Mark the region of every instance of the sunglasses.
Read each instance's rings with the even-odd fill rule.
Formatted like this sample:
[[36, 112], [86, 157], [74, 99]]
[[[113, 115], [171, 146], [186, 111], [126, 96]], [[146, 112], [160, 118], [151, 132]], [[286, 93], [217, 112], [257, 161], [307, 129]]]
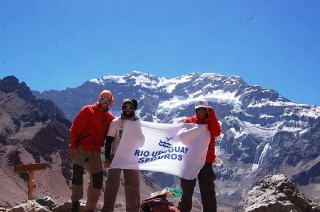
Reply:
[[198, 108], [197, 107], [196, 111], [206, 111], [206, 108], [202, 107]]
[[127, 110], [133, 110], [134, 108], [134, 106], [127, 105], [123, 105], [125, 106], [122, 106], [122, 110], [126, 109]]
[[100, 100], [106, 102], [111, 102], [112, 100], [110, 98], [100, 97]]

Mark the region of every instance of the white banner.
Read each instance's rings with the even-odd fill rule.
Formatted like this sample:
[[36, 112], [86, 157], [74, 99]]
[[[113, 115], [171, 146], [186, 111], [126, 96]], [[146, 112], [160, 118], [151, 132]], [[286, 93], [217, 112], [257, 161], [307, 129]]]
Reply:
[[141, 121], [129, 121], [125, 120], [123, 127], [123, 132], [121, 140], [110, 168], [145, 170], [151, 171], [162, 172], [178, 176], [187, 179], [193, 179], [197, 177], [197, 175], [204, 164], [210, 138], [210, 134], [207, 128], [207, 125], [189, 124], [185, 123], [177, 124], [170, 124], [156, 123]]

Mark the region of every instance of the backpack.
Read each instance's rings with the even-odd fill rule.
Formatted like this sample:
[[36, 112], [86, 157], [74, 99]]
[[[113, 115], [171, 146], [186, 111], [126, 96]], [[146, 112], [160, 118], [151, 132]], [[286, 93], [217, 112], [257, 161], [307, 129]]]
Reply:
[[181, 212], [175, 205], [167, 200], [167, 195], [165, 194], [161, 194], [163, 195], [158, 195], [154, 197], [149, 198], [142, 201], [141, 208], [143, 212]]

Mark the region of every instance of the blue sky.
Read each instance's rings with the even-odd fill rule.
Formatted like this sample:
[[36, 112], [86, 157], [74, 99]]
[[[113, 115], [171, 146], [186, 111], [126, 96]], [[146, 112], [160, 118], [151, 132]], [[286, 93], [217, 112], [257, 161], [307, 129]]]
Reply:
[[79, 86], [87, 80], [107, 75], [122, 75], [135, 70], [159, 76], [176, 77], [193, 72], [215, 73], [241, 76], [249, 85], [258, 85], [276, 90], [281, 95], [297, 103], [320, 105], [320, 34], [320, 0], [314, 0], [187, 0], [61, 0], [0, 0], [0, 79], [9, 75], [15, 75], [21, 81], [25, 81], [31, 89], [41, 91], [52, 89], [60, 90]]

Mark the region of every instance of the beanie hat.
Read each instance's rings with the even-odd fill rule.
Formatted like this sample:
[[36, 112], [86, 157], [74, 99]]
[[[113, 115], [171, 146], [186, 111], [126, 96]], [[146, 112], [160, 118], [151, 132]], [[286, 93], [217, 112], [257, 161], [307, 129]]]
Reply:
[[129, 99], [132, 101], [134, 108], [134, 110], [136, 110], [138, 106], [137, 100], [135, 99]]
[[109, 90], [104, 90], [100, 93], [99, 98], [101, 97], [106, 98], [112, 99], [111, 100], [109, 107], [110, 105], [110, 107], [114, 105], [114, 98], [111, 91]]
[[135, 111], [137, 108], [137, 104], [138, 106], [137, 101], [136, 99], [124, 99], [123, 102], [122, 106], [123, 105], [125, 105], [127, 103], [131, 104], [134, 108]]
[[199, 99], [201, 100], [197, 100], [195, 103], [195, 109], [202, 107], [207, 108], [208, 106], [208, 104], [207, 100], [203, 99]]

